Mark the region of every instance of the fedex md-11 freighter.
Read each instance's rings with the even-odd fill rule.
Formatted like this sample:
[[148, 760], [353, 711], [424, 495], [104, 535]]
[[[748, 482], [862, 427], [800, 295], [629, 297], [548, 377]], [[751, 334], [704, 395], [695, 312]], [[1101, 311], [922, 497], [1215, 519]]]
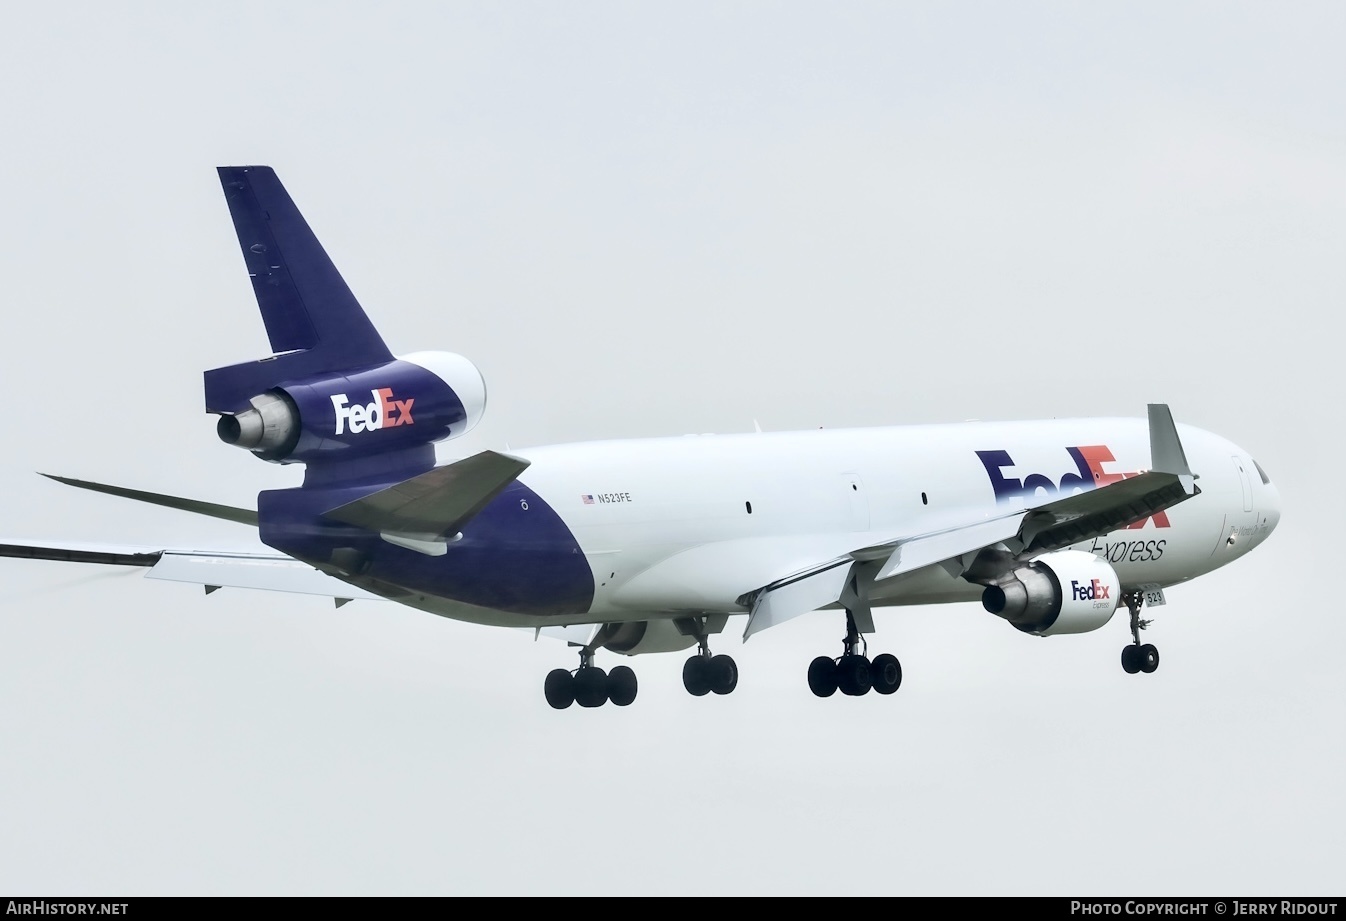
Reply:
[[1132, 639], [1120, 656], [1126, 673], [1152, 673], [1160, 663], [1156, 646], [1141, 642], [1142, 609], [1165, 604], [1164, 589], [1224, 566], [1265, 541], [1279, 520], [1279, 498], [1267, 475], [1243, 449], [1218, 435], [1174, 422], [1166, 405], [1150, 404], [1147, 419], [1102, 418], [641, 439], [559, 445], [506, 453], [488, 450], [436, 467], [434, 443], [470, 432], [486, 409], [486, 383], [469, 359], [443, 351], [392, 355], [270, 167], [251, 166], [218, 171], [274, 355], [205, 373], [205, 404], [223, 441], [273, 463], [305, 465], [303, 486], [261, 492], [255, 510], [58, 477], [63, 483], [251, 525], [274, 554], [7, 540], [0, 555], [144, 567], [149, 578], [322, 595], [336, 600], [387, 599], [453, 619], [539, 631], [578, 648], [578, 668], [555, 668], [544, 680], [545, 699], [555, 708], [632, 704], [637, 678], [627, 665], [605, 671], [594, 662], [600, 648], [628, 656], [695, 649], [682, 670], [690, 694], [730, 694], [739, 679], [734, 659], [711, 653], [712, 640], [737, 615], [745, 638], [805, 614], [845, 620], [843, 648], [818, 655], [807, 668], [808, 687], [819, 697], [896, 692], [903, 672], [894, 654], [867, 655], [876, 606], [974, 601], [1026, 634], [1050, 636], [1099, 630], [1123, 607]]

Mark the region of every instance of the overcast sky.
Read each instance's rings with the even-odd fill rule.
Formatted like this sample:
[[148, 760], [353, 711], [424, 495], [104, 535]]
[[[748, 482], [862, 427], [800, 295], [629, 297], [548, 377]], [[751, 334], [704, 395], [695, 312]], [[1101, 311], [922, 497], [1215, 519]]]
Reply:
[[1346, 857], [1346, 624], [1340, 594], [1341, 314], [1346, 292], [1346, 8], [1337, 3], [899, 4], [132, 4], [19, 4], [0, 29], [0, 265], [4, 281], [4, 535], [172, 545], [250, 546], [251, 529], [68, 489], [33, 475], [39, 470], [240, 505], [299, 476], [218, 443], [202, 406], [201, 371], [269, 351], [213, 167], [272, 164], [394, 350], [454, 349], [478, 363], [491, 389], [486, 421], [450, 452], [628, 436], [1082, 415], [1143, 415], [1150, 400], [1249, 449], [1281, 489], [1283, 522], [1264, 548], [1170, 594], [1148, 635], [1164, 656], [1155, 676], [1123, 674], [1124, 616], [1088, 635], [1032, 639], [972, 605], [879, 610], [871, 649], [901, 656], [905, 685], [892, 697], [814, 699], [804, 683], [808, 660], [840, 645], [840, 615], [817, 613], [739, 644], [740, 621], [714, 647], [737, 657], [742, 680], [732, 697], [689, 698], [678, 677], [685, 654], [629, 659], [642, 683], [635, 706], [553, 712], [541, 697], [544, 673], [576, 661], [562, 645], [369, 601], [352, 603], [143, 581], [136, 571], [0, 560], [0, 891], [40, 893], [1340, 894]]

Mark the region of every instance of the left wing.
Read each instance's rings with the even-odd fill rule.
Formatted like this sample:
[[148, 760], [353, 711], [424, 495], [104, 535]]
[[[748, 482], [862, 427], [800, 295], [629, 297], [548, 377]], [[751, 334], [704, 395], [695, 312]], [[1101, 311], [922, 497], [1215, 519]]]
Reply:
[[[956, 577], [966, 573], [981, 550], [999, 546], [1015, 556], [1031, 556], [1060, 549], [1143, 520], [1199, 494], [1167, 404], [1148, 405], [1151, 451], [1151, 470], [1117, 482], [1043, 504], [931, 532], [871, 545], [761, 587], [740, 599], [751, 609], [744, 637], [838, 601], [850, 607], [861, 632], [872, 632], [873, 625], [865, 595], [865, 582], [881, 581], [939, 563]], [[885, 560], [872, 575], [859, 566]]]
[[145, 578], [200, 584], [210, 593], [222, 587], [255, 589], [333, 597], [338, 606], [352, 599], [379, 599], [377, 595], [343, 582], [291, 557], [272, 553], [174, 549], [135, 546], [0, 539], [0, 557], [7, 557], [140, 567], [146, 569]]

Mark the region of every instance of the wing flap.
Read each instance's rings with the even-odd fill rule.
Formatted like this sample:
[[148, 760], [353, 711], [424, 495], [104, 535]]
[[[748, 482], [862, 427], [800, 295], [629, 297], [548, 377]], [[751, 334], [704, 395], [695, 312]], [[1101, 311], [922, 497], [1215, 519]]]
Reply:
[[1027, 512], [1020, 512], [1012, 515], [917, 537], [897, 543], [884, 564], [875, 576], [875, 580], [882, 580], [980, 550], [984, 547], [1012, 539], [1018, 534]]
[[757, 633], [828, 605], [840, 600], [852, 570], [853, 562], [848, 559], [832, 564], [828, 567], [798, 578], [775, 585], [761, 592], [754, 601], [743, 636], [744, 640]]
[[178, 551], [164, 551], [160, 560], [145, 574], [147, 578], [211, 586], [262, 590], [313, 595], [344, 599], [376, 599], [380, 597], [317, 570], [305, 563], [280, 555], [222, 552]]

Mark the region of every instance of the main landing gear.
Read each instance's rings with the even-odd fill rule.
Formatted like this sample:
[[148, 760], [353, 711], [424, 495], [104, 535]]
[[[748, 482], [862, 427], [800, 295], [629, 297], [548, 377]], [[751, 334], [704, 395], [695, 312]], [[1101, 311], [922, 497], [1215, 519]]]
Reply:
[[585, 708], [596, 708], [610, 702], [617, 706], [627, 706], [635, 700], [639, 688], [634, 670], [626, 666], [618, 666], [607, 672], [593, 664], [594, 650], [585, 648], [580, 651], [581, 666], [573, 672], [562, 668], [552, 670], [545, 679], [544, 692], [548, 704], [556, 709], [566, 709], [574, 702]]
[[1143, 602], [1143, 592], [1132, 590], [1123, 593], [1122, 598], [1130, 613], [1130, 627], [1133, 638], [1133, 643], [1123, 648], [1121, 655], [1121, 665], [1127, 674], [1146, 673], [1153, 673], [1159, 666], [1159, 655], [1156, 647], [1152, 644], [1140, 644], [1139, 631], [1146, 628], [1153, 621], [1141, 619], [1139, 615]]
[[866, 656], [867, 644], [859, 633], [853, 613], [847, 610], [847, 634], [843, 641], [843, 655], [838, 659], [820, 655], [811, 662], [808, 672], [808, 683], [811, 691], [818, 697], [830, 697], [838, 690], [849, 696], [862, 696], [872, 690], [885, 695], [894, 693], [900, 686], [902, 678], [900, 662], [895, 656], [886, 653], [878, 655], [871, 661]]
[[[573, 671], [560, 668], [552, 670], [545, 679], [544, 692], [548, 704], [555, 709], [565, 709], [576, 703], [585, 708], [596, 708], [610, 702], [617, 706], [627, 706], [635, 700], [638, 688], [636, 675], [628, 666], [618, 666], [607, 672], [593, 664], [595, 649], [585, 647], [580, 650], [580, 667]], [[697, 633], [699, 651], [685, 662], [683, 669], [683, 683], [689, 693], [695, 696], [710, 694], [727, 695], [737, 687], [738, 671], [735, 661], [727, 655], [711, 655], [705, 633]]]
[[684, 686], [691, 695], [700, 697], [712, 692], [718, 695], [730, 694], [736, 687], [738, 680], [738, 670], [735, 661], [728, 655], [711, 655], [705, 634], [699, 634], [697, 638], [699, 647], [698, 652], [685, 661], [682, 673]]

